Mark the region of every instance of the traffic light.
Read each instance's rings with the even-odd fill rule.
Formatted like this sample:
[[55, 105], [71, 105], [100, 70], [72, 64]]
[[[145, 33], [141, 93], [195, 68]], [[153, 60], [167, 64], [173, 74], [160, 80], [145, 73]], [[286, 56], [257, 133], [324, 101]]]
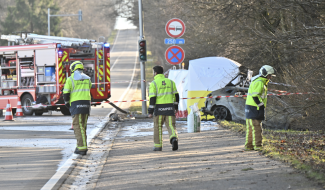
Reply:
[[139, 40], [139, 57], [140, 61], [147, 61], [147, 53], [146, 44], [146, 40]]

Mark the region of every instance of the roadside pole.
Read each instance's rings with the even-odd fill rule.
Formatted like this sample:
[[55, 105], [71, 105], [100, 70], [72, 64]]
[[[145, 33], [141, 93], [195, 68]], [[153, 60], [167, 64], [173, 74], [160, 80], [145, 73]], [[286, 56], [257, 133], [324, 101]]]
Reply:
[[[141, 88], [142, 100], [145, 100], [146, 98], [146, 89], [145, 72], [145, 63], [144, 61], [140, 61], [141, 77]], [[142, 0], [138, 0], [139, 14], [139, 31], [140, 37], [139, 35], [139, 40], [143, 40], [144, 39], [143, 32], [142, 12]], [[147, 115], [147, 106], [145, 101], [143, 101], [142, 104], [142, 115]]]
[[80, 17], [77, 19], [80, 21], [82, 21], [82, 13], [81, 8], [78, 12], [78, 14], [67, 14], [55, 15], [51, 15], [50, 12], [50, 8], [48, 8], [48, 36], [50, 36], [50, 17], [53, 16], [51, 17], [56, 16], [76, 16]]

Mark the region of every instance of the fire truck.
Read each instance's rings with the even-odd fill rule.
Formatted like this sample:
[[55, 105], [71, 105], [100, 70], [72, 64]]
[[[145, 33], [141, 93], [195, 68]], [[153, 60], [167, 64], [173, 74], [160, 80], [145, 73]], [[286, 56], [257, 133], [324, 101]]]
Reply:
[[[99, 102], [106, 101], [111, 97], [110, 84], [110, 47], [104, 37], [100, 37], [98, 41], [86, 39], [48, 36], [27, 33], [23, 33], [19, 35], [1, 35], [1, 39], [8, 40], [8, 46], [0, 46], [0, 59], [1, 63], [0, 70], [1, 75], [0, 84], [0, 109], [5, 109], [9, 99], [12, 107], [13, 115], [16, 112], [17, 104], [20, 98], [24, 115], [41, 115], [45, 112], [52, 111], [59, 111], [65, 115], [70, 115], [69, 110], [64, 106], [63, 93], [63, 88], [67, 78], [70, 76], [70, 65], [75, 61], [81, 61], [84, 65], [84, 73], [90, 77], [93, 84], [91, 89], [92, 105], [99, 105]], [[19, 44], [10, 46], [10, 43]], [[34, 105], [43, 105], [38, 107]]]

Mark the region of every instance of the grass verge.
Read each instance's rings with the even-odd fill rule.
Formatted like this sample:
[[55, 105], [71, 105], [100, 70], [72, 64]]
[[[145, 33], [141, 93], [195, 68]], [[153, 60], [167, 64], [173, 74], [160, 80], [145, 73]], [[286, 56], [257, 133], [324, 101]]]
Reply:
[[118, 30], [113, 30], [107, 40], [107, 41], [110, 45], [110, 47], [113, 47], [114, 43]]
[[246, 130], [246, 126], [242, 124], [231, 121], [230, 122], [228, 121], [218, 121], [218, 124], [222, 126], [224, 128], [226, 128], [238, 133], [243, 134], [241, 135], [245, 134]]
[[[290, 164], [295, 168], [306, 174], [310, 178], [314, 179], [323, 184], [325, 184], [325, 133], [322, 131], [305, 131], [283, 130], [274, 130], [264, 129], [263, 132], [263, 148], [262, 153], [268, 157], [283, 161]], [[223, 127], [239, 133], [244, 135], [246, 131], [246, 126], [243, 124], [233, 122], [223, 121], [218, 121], [222, 128]]]
[[[129, 108], [129, 111], [132, 112], [142, 113], [142, 102], [132, 102]], [[141, 94], [141, 88], [138, 88], [135, 92], [132, 99], [135, 100], [140, 100], [142, 99]], [[147, 103], [147, 107], [149, 106], [149, 102], [147, 100], [146, 105]]]

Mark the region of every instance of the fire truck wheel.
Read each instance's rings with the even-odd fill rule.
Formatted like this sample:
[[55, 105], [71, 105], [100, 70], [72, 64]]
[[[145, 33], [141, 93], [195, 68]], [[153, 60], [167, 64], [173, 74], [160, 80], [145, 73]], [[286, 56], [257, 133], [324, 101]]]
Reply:
[[35, 111], [35, 116], [42, 116], [44, 112], [42, 111]]
[[60, 107], [60, 110], [63, 115], [71, 115], [71, 114], [68, 108], [64, 106], [65, 107]]
[[33, 115], [33, 110], [29, 107], [32, 106], [32, 102], [34, 101], [33, 97], [29, 94], [25, 94], [22, 98], [21, 101], [23, 114], [26, 115]]

